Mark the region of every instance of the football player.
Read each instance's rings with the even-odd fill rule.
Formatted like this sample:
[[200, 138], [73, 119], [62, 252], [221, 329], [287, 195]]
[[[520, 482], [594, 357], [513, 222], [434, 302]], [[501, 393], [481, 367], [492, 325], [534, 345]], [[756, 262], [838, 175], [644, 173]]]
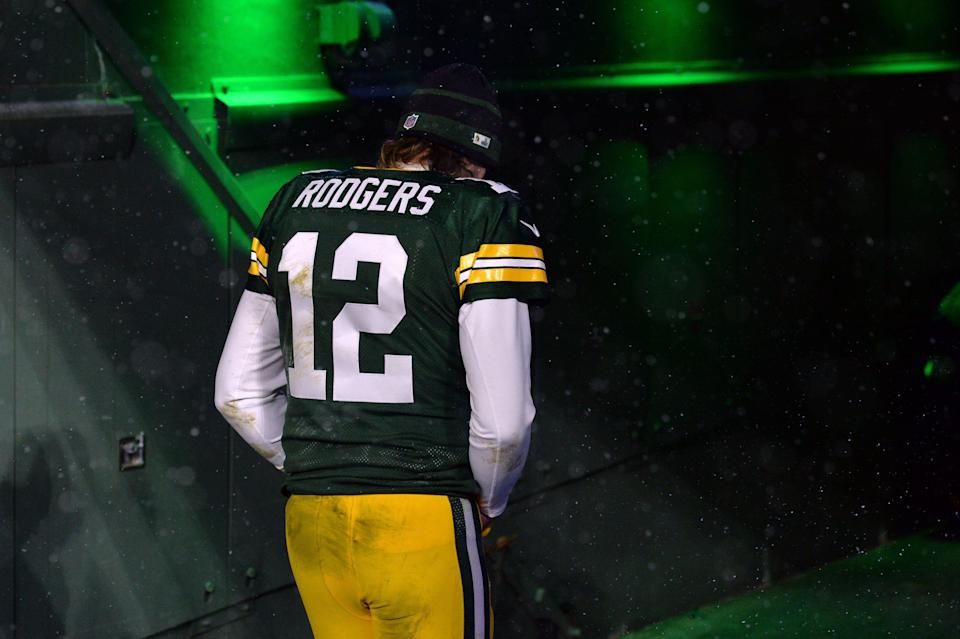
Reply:
[[502, 122], [495, 91], [476, 67], [456, 63], [427, 75], [408, 101], [394, 137], [382, 145], [378, 166], [307, 172], [292, 179], [273, 197], [253, 238], [248, 279], [228, 335], [216, 377], [216, 405], [228, 422], [254, 449], [285, 474], [286, 537], [289, 560], [316, 638], [492, 638], [492, 613], [480, 534], [488, 520], [501, 514], [526, 461], [534, 409], [530, 391], [530, 330], [528, 304], [546, 302], [547, 282], [539, 230], [514, 189], [482, 178], [500, 160]]

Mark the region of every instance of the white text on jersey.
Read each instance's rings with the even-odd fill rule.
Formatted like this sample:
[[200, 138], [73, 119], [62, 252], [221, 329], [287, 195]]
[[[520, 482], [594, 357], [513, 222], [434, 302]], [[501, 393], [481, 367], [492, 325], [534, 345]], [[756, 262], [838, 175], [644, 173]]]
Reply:
[[408, 213], [408, 204], [413, 201], [419, 205], [409, 207], [409, 213], [415, 215], [423, 215], [429, 212], [434, 203], [434, 198], [430, 195], [442, 192], [441, 186], [385, 178], [371, 177], [362, 178], [349, 177], [344, 179], [334, 178], [313, 180], [300, 192], [292, 206], [296, 208], [321, 208], [362, 210], [384, 212]]

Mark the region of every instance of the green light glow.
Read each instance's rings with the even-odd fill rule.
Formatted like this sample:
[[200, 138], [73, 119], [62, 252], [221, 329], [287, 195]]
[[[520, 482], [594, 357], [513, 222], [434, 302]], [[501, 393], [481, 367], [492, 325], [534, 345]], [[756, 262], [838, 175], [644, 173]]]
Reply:
[[311, 113], [329, 104], [345, 101], [345, 96], [331, 87], [326, 74], [296, 74], [290, 75], [224, 77], [212, 78], [211, 83], [216, 98], [227, 106], [231, 114], [231, 121], [235, 121], [241, 110], [245, 119], [273, 119], [279, 117], [288, 117], [303, 113]]
[[324, 72], [323, 62], [319, 57], [317, 40], [318, 22], [316, 0], [259, 0], [244, 2], [233, 0], [167, 0], [163, 2], [132, 2], [120, 0], [106, 0], [110, 9], [154, 66], [158, 75], [172, 93], [209, 91], [211, 78], [226, 76], [285, 75]]
[[[137, 133], [138, 139], [143, 141], [151, 156], [178, 185], [212, 238], [221, 257], [226, 259], [228, 244], [244, 251], [249, 250], [250, 238], [234, 224], [232, 233], [228, 233], [227, 226], [228, 212], [204, 178], [162, 126], [150, 114], [142, 114], [141, 123]], [[270, 166], [238, 175], [237, 180], [253, 206], [250, 221], [254, 227], [258, 225], [261, 217], [273, 196], [282, 185], [302, 172], [313, 169], [346, 166], [350, 164], [348, 160], [325, 158]]]
[[[342, 167], [351, 165], [348, 160], [337, 160], [329, 158], [319, 158], [314, 160], [289, 163], [269, 166], [238, 175], [237, 179], [260, 217], [274, 195], [281, 186], [304, 171], [326, 168]], [[259, 224], [259, 219], [253, 220], [254, 224]]]
[[674, 319], [700, 319], [708, 302], [707, 274], [705, 264], [711, 264], [710, 268], [726, 268], [725, 258], [729, 253], [721, 248], [730, 245], [732, 228], [730, 209], [731, 198], [729, 178], [725, 172], [724, 159], [719, 153], [690, 148], [659, 159], [651, 165], [649, 193], [641, 214], [635, 223], [636, 241], [644, 252], [635, 281], [637, 300], [652, 313], [651, 317], [657, 322], [649, 327], [648, 339], [658, 342], [666, 337], [662, 333]]
[[[200, 173], [187, 157], [179, 146], [153, 115], [143, 109], [138, 109], [137, 139], [142, 141], [152, 158], [162, 166], [166, 174], [175, 181], [191, 204], [198, 217], [203, 223], [214, 243], [221, 258], [226, 259], [230, 235], [227, 222], [229, 215], [225, 207]], [[243, 249], [248, 249], [249, 239], [242, 233], [233, 233], [233, 243]]]
[[189, 68], [191, 75], [203, 77], [207, 82], [212, 76], [292, 73], [298, 70], [319, 69], [316, 47], [314, 42], [316, 25], [305, 14], [305, 2], [280, 0], [239, 3], [232, 0], [205, 0], [201, 2], [189, 2], [189, 8], [181, 12], [168, 11], [167, 16], [175, 15], [178, 28], [173, 30], [198, 50], [192, 58], [193, 68]]
[[614, 2], [607, 14], [609, 22], [606, 30], [626, 57], [651, 55], [663, 59], [693, 59], [702, 58], [716, 52], [718, 40], [726, 20], [722, 10], [723, 3], [669, 0], [646, 0], [642, 2]]
[[956, 364], [953, 359], [948, 356], [937, 355], [929, 358], [925, 364], [923, 371], [925, 377], [929, 379], [946, 380], [952, 378], [956, 368]]
[[960, 59], [932, 56], [925, 54], [896, 54], [838, 62], [830, 65], [804, 68], [750, 69], [735, 61], [714, 60], [646, 62], [572, 68], [565, 76], [540, 80], [506, 82], [505, 88], [517, 90], [592, 89], [697, 85], [785, 79], [838, 77], [864, 75], [885, 75], [960, 71]]
[[949, 321], [955, 325], [960, 326], [960, 282], [953, 287], [953, 288], [943, 299], [939, 305], [939, 310], [942, 315], [946, 317]]
[[312, 90], [297, 90], [287, 91], [283, 90], [267, 91], [255, 91], [231, 96], [227, 102], [231, 106], [247, 107], [251, 106], [272, 105], [279, 106], [283, 105], [312, 104], [335, 101], [340, 101], [345, 99], [342, 93], [332, 89], [316, 89]]

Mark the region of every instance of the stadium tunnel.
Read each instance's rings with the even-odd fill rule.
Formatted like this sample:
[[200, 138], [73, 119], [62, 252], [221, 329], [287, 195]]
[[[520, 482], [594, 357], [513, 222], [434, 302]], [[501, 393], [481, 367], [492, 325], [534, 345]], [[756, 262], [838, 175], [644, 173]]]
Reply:
[[499, 637], [758, 637], [787, 622], [810, 637], [868, 627], [896, 636], [949, 636], [960, 625], [957, 480], [960, 232], [957, 222], [960, 75], [957, 3], [745, 1], [733, 4], [570, 0], [556, 5], [498, 0], [455, 7], [439, 0], [410, 2], [17, 0], [0, 6], [0, 254], [9, 285], [0, 288], [0, 511], [0, 637], [302, 637], [310, 634], [285, 555], [280, 477], [234, 435], [213, 408], [213, 374], [247, 266], [250, 235], [276, 188], [302, 170], [372, 163], [400, 114], [400, 104], [423, 72], [456, 59], [481, 65], [499, 88], [507, 129], [504, 166], [492, 178], [514, 186], [535, 208], [544, 237], [554, 300], [534, 315], [534, 396], [538, 409], [530, 460], [508, 510], [487, 541]]

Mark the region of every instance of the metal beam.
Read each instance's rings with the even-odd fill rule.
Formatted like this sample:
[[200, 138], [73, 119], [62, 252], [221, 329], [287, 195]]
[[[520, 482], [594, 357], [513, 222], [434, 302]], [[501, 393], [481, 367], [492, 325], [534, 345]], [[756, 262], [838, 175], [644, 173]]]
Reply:
[[134, 42], [104, 6], [97, 0], [66, 0], [127, 81], [143, 98], [145, 106], [151, 111], [180, 146], [220, 200], [224, 203], [230, 215], [246, 234], [252, 235], [255, 230], [251, 220], [257, 218], [256, 212], [231, 171], [213, 149], [208, 146], [163, 84], [156, 76], [152, 66], [139, 50]]
[[133, 109], [123, 102], [107, 100], [56, 101], [0, 103], [0, 166], [49, 162], [75, 162], [124, 157], [128, 155], [133, 142], [134, 120]]

